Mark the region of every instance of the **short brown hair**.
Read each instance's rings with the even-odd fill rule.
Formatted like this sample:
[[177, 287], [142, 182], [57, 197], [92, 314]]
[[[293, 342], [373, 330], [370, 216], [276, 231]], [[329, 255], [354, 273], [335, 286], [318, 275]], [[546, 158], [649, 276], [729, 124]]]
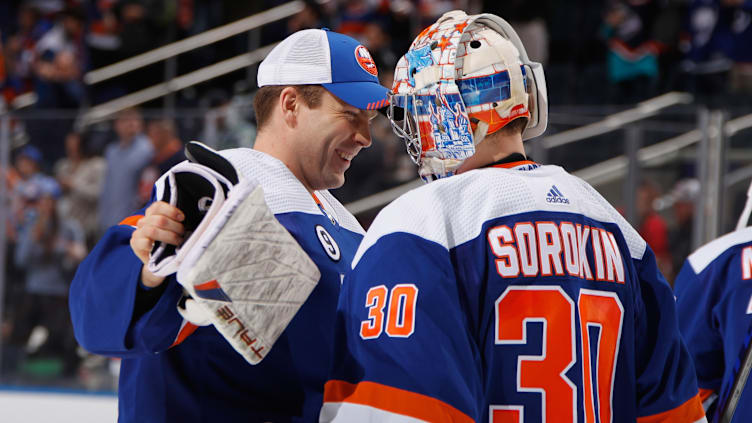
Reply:
[[[258, 89], [254, 99], [254, 109], [256, 117], [257, 127], [260, 131], [268, 120], [274, 106], [278, 100], [281, 93], [287, 86], [265, 86]], [[320, 85], [291, 85], [297, 90], [306, 106], [310, 108], [316, 108], [321, 104], [324, 88]]]
[[502, 134], [510, 135], [521, 134], [526, 129], [529, 119], [524, 117], [520, 117], [522, 118], [517, 118], [513, 120], [499, 130]]

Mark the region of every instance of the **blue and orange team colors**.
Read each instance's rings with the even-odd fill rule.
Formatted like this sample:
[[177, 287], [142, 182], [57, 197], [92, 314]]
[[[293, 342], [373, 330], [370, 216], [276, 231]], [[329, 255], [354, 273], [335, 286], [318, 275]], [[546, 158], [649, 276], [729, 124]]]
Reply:
[[[701, 247], [688, 257], [675, 281], [680, 330], [695, 364], [701, 396], [710, 409], [718, 410], [717, 404], [725, 402], [750, 335], [752, 324], [752, 226], [721, 237]], [[752, 390], [749, 383], [742, 393], [733, 421], [739, 423], [752, 421]]]
[[516, 423], [547, 422], [705, 422], [692, 361], [680, 337], [672, 290], [656, 267], [655, 256], [645, 242], [593, 188], [556, 166], [539, 166], [529, 162], [512, 161], [436, 181], [408, 193], [381, 211], [368, 231], [353, 260], [354, 271], [346, 276], [338, 307], [334, 368], [325, 390], [321, 421], [468, 422]]
[[331, 364], [336, 306], [343, 275], [350, 267], [350, 262], [363, 235], [363, 230], [352, 215], [327, 191], [316, 191], [313, 198], [281, 162], [260, 152], [248, 149], [222, 151], [244, 177], [255, 179], [263, 187], [269, 208], [320, 268], [321, 278], [316, 288], [264, 360], [252, 367], [210, 326], [198, 328], [182, 319], [175, 307], [183, 291], [172, 275], [166, 281], [164, 291], [146, 309], [136, 301], [142, 264], [130, 249], [129, 240], [138, 219], [137, 215], [110, 229], [80, 267], [71, 287], [70, 307], [77, 339], [89, 352], [123, 358], [119, 384], [119, 422], [139, 422], [312, 422], [318, 420], [327, 370]]

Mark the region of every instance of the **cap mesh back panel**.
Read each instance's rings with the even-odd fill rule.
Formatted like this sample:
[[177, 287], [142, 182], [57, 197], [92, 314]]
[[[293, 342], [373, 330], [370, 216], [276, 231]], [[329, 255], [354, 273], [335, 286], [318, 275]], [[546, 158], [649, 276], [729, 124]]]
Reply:
[[323, 30], [310, 30], [300, 31], [290, 36], [275, 47], [259, 66], [258, 80], [259, 86], [274, 85], [299, 85], [331, 83], [330, 54], [327, 36]]
[[290, 45], [288, 50], [283, 53], [278, 71], [280, 80], [285, 81], [308, 81], [308, 83], [318, 83], [331, 82], [330, 63], [330, 58], [327, 41], [323, 32], [311, 32], [303, 35]]

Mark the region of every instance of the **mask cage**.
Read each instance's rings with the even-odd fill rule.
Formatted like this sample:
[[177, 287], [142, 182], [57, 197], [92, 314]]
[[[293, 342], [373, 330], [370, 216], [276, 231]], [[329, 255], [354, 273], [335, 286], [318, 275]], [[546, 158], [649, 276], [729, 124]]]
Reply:
[[387, 109], [387, 116], [391, 124], [392, 130], [396, 135], [404, 140], [407, 152], [413, 162], [419, 164], [422, 151], [420, 132], [419, 126], [414, 116], [416, 96], [414, 94], [406, 95], [389, 93], [389, 106]]

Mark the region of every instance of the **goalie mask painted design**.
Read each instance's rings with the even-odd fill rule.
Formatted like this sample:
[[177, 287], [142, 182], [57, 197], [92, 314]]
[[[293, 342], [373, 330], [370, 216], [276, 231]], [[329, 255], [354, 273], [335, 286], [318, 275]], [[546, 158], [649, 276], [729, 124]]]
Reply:
[[474, 154], [475, 148], [486, 136], [499, 130], [514, 119], [527, 118], [529, 123], [523, 133], [523, 139], [533, 138], [543, 133], [547, 124], [547, 94], [542, 64], [530, 62], [518, 36], [507, 22], [495, 15], [485, 14], [468, 16], [463, 11], [453, 11], [445, 14], [435, 23], [423, 31], [413, 42], [408, 52], [401, 58], [396, 66], [388, 116], [395, 133], [405, 141], [409, 155], [419, 166], [420, 176], [426, 181], [451, 176], [464, 160]]

